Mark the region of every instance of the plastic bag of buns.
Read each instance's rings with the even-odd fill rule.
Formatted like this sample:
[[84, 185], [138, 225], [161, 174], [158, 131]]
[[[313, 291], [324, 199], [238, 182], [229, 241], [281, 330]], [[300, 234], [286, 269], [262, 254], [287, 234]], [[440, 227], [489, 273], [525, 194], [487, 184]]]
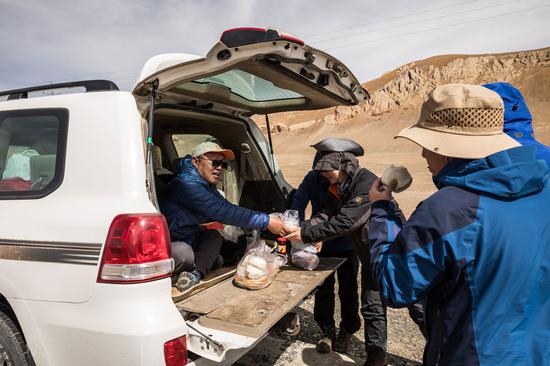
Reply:
[[316, 269], [319, 264], [319, 259], [317, 253], [317, 251], [313, 245], [307, 244], [303, 244], [293, 243], [291, 250], [291, 261], [294, 266], [305, 269], [310, 271]]
[[262, 289], [270, 285], [278, 272], [281, 265], [283, 265], [281, 258], [278, 256], [269, 252], [268, 248], [264, 243], [264, 246], [258, 246], [249, 250], [241, 260], [237, 266], [234, 282], [237, 286], [251, 290], [257, 290]]

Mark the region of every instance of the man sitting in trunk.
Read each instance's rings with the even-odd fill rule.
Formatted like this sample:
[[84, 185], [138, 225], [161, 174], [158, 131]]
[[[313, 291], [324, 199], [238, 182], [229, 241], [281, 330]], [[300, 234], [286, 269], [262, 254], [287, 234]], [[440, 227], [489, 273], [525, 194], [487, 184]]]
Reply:
[[227, 166], [227, 160], [234, 160], [234, 154], [231, 150], [225, 149], [213, 142], [203, 142], [195, 147], [191, 154], [183, 158], [180, 162], [174, 179], [160, 192], [159, 201], [161, 212], [165, 215], [169, 228], [172, 241], [172, 250], [175, 263], [175, 269], [173, 275], [177, 287], [182, 291], [196, 285], [220, 260], [220, 252], [222, 244], [221, 234], [216, 230], [200, 229], [207, 223], [215, 221], [240, 227], [263, 230], [267, 229], [278, 235], [282, 230], [283, 224], [281, 220], [264, 213], [255, 211], [234, 205], [221, 196], [215, 185], [221, 180], [224, 170]]

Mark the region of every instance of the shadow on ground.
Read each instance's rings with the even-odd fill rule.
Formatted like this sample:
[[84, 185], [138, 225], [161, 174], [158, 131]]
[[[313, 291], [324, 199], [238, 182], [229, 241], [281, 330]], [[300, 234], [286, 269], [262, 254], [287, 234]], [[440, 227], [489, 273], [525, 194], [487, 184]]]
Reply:
[[[315, 366], [321, 366], [328, 365], [341, 366], [364, 365], [365, 359], [354, 357], [333, 352], [328, 354], [323, 354], [319, 353], [313, 348], [306, 348], [302, 350], [301, 361], [302, 365]], [[416, 366], [421, 365], [421, 363], [388, 353], [388, 365], [399, 366]]]
[[[318, 366], [340, 366], [363, 365], [366, 359], [366, 354], [364, 348], [364, 340], [354, 335], [346, 354], [341, 354], [333, 352], [326, 354], [318, 353], [315, 349], [315, 344], [321, 336], [321, 332], [314, 320], [312, 312], [302, 308], [293, 309], [300, 315], [301, 331], [299, 335], [292, 337], [277, 330], [272, 331], [269, 336], [260, 343], [257, 347], [234, 364], [238, 366], [297, 366], [301, 365]], [[415, 361], [390, 353], [388, 357], [389, 365], [398, 366], [416, 366], [421, 364]]]

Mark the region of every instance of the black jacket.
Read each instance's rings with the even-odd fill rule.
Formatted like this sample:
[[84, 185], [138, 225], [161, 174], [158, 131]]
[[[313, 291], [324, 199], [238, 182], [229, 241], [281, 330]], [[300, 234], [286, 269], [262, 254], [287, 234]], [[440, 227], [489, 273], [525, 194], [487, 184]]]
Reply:
[[351, 178], [351, 180], [342, 194], [340, 201], [331, 195], [331, 200], [316, 214], [312, 218], [301, 223], [301, 232], [302, 240], [307, 243], [313, 243], [342, 236], [347, 236], [352, 240], [354, 249], [356, 253], [364, 265], [370, 266], [369, 261], [370, 257], [369, 253], [368, 228], [367, 221], [370, 215], [371, 204], [368, 197], [368, 193], [373, 182], [377, 179], [376, 175], [365, 168], [359, 168]]

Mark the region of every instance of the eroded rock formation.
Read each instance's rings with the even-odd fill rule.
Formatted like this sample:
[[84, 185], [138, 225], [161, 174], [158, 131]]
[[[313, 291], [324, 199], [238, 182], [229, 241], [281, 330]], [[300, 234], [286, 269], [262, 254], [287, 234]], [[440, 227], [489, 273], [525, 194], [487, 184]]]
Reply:
[[[284, 118], [277, 118], [277, 124], [271, 126], [273, 133], [284, 131], [295, 132], [310, 128], [316, 125], [323, 124], [334, 125], [353, 118], [360, 114], [374, 116], [379, 116], [403, 108], [415, 108], [419, 106], [433, 88], [438, 85], [450, 83], [458, 83], [481, 84], [499, 81], [506, 81], [519, 86], [522, 82], [538, 72], [545, 69], [550, 75], [550, 48], [537, 50], [502, 54], [471, 56], [439, 56], [416, 62], [412, 62], [384, 75], [379, 79], [368, 82], [363, 85], [370, 91], [371, 98], [368, 102], [352, 107], [339, 107], [328, 109], [324, 116], [318, 116], [314, 121], [304, 115], [303, 122], [289, 124], [285, 122]], [[292, 118], [296, 122], [296, 111]]]

